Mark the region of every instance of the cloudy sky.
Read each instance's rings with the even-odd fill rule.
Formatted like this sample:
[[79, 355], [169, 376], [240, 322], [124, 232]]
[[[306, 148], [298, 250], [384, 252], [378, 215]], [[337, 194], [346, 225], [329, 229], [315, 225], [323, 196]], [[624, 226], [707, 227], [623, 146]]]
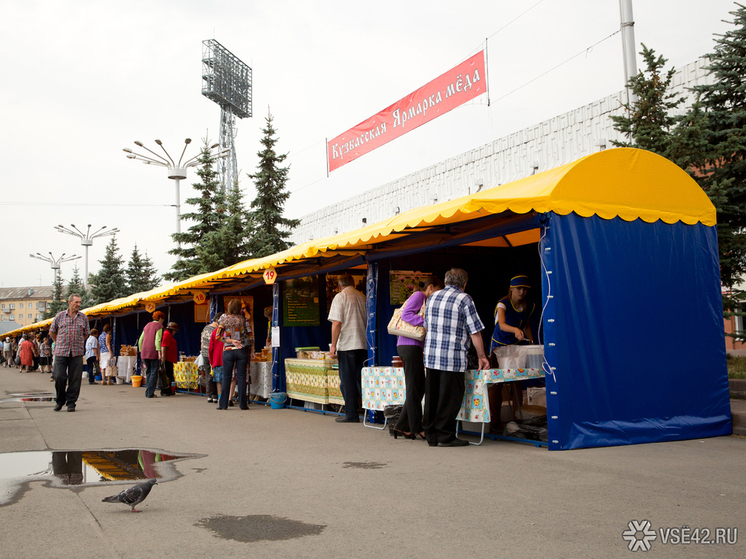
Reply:
[[[218, 140], [220, 108], [201, 94], [202, 40], [215, 39], [254, 69], [253, 118], [238, 120], [237, 157], [247, 206], [256, 194], [247, 173], [254, 172], [266, 115], [271, 112], [279, 135], [278, 151], [289, 154], [291, 196], [285, 210], [288, 217], [301, 217], [328, 204], [342, 200], [624, 88], [618, 0], [380, 0], [376, 2], [296, 0], [158, 0], [118, 2], [107, 0], [6, 0], [0, 3], [2, 78], [0, 82], [0, 229], [2, 236], [0, 283], [1, 287], [49, 285], [53, 276], [48, 263], [29, 258], [29, 253], [84, 254], [78, 239], [54, 231], [54, 224], [119, 228], [118, 245], [126, 259], [136, 246], [152, 258], [160, 272], [168, 270], [174, 261], [167, 253], [175, 227], [174, 186], [164, 170], [128, 160], [122, 150], [138, 139], [155, 151], [157, 137], [172, 155], [180, 155], [185, 137], [193, 139], [186, 156], [196, 155], [202, 139]], [[489, 107], [486, 94], [326, 176], [325, 142], [397, 101], [486, 46], [488, 51]], [[669, 65], [680, 67], [713, 50], [713, 34], [728, 30], [732, 0], [633, 0], [636, 39], [669, 58]], [[90, 272], [97, 272], [108, 238], [96, 239], [88, 257]], [[192, 172], [182, 184], [182, 201], [191, 194]], [[70, 279], [73, 263], [63, 264], [63, 280]]]

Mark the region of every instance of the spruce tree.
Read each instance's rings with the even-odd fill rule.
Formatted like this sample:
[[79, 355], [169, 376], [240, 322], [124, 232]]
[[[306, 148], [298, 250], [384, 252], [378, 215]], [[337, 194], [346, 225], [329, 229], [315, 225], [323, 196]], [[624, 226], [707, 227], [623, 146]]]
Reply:
[[256, 173], [248, 176], [254, 181], [257, 191], [256, 198], [252, 201], [250, 217], [252, 234], [249, 244], [250, 257], [258, 258], [282, 251], [293, 245], [288, 240], [293, 228], [300, 224], [300, 220], [282, 217], [284, 205], [290, 195], [286, 189], [289, 167], [280, 167], [287, 157], [287, 154], [277, 154], [274, 149], [277, 142], [276, 131], [272, 126], [273, 118], [271, 114], [266, 117], [266, 127], [261, 130], [265, 134], [261, 140], [263, 148], [258, 154], [260, 160]]
[[186, 200], [186, 204], [193, 206], [195, 210], [181, 215], [182, 221], [193, 221], [186, 232], [178, 233], [172, 235], [173, 240], [180, 244], [168, 252], [175, 255], [179, 258], [172, 267], [172, 271], [164, 274], [165, 279], [177, 281], [212, 270], [199, 255], [200, 250], [204, 251], [204, 239], [206, 235], [219, 229], [222, 221], [220, 210], [224, 207], [224, 196], [222, 192], [218, 174], [215, 168], [216, 159], [212, 154], [212, 150], [206, 138], [198, 159], [199, 165], [197, 173], [201, 181], [192, 185], [199, 195]]
[[68, 300], [71, 294], [76, 293], [81, 296], [81, 310], [89, 306], [89, 301], [88, 294], [81, 277], [77, 266], [75, 266], [73, 270], [73, 274], [68, 284], [67, 290], [64, 298], [64, 302]]
[[91, 304], [95, 305], [106, 302], [129, 295], [124, 270], [123, 258], [119, 255], [119, 251], [115, 236], [113, 236], [110, 242], [107, 246], [104, 259], [100, 261], [101, 266], [98, 274], [91, 274], [90, 285], [90, 294]]
[[678, 119], [670, 114], [686, 100], [683, 95], [669, 92], [675, 71], [672, 66], [663, 77], [662, 73], [667, 60], [662, 56], [655, 57], [655, 51], [642, 44], [641, 54], [646, 64], [646, 69], [629, 79], [628, 86], [637, 97], [633, 104], [624, 104], [625, 114], [620, 116], [610, 116], [616, 129], [632, 140], [628, 142], [611, 141], [615, 147], [636, 147], [666, 156], [670, 146], [672, 130]]
[[67, 308], [67, 302], [62, 300], [64, 288], [61, 275], [58, 271], [55, 275], [55, 278], [53, 286], [53, 297], [51, 302], [43, 316], [43, 319], [47, 319], [52, 318], [63, 309]]
[[[687, 168], [712, 200], [717, 212], [721, 281], [726, 289], [734, 289], [743, 278], [746, 271], [746, 163], [746, 45], [746, 7], [737, 4], [738, 8], [732, 12], [734, 28], [717, 37], [714, 52], [705, 55], [713, 81], [709, 84], [695, 86], [693, 90], [698, 96], [698, 100], [677, 128], [672, 151], [673, 159], [681, 166]], [[733, 308], [737, 298], [724, 297], [726, 310]]]
[[148, 291], [158, 286], [160, 281], [152, 261], [147, 255], [143, 256], [139, 253], [137, 245], [135, 245], [126, 268], [127, 284], [129, 293], [131, 294]]

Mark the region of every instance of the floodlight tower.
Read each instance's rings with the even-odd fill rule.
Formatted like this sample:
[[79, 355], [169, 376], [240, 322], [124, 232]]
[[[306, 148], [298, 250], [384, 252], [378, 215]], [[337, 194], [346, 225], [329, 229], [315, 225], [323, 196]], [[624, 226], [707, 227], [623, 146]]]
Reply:
[[91, 234], [91, 224], [88, 224], [86, 233], [81, 232], [74, 224], [71, 224], [72, 230], [62, 225], [55, 226], [54, 229], [59, 232], [78, 237], [81, 239], [81, 245], [85, 247], [85, 267], [84, 286], [87, 291], [88, 285], [88, 249], [93, 243], [93, 239], [95, 238], [114, 235], [120, 231], [116, 228], [104, 231], [108, 226], [103, 226], [97, 231]]
[[43, 255], [37, 252], [36, 254], [29, 254], [30, 257], [48, 262], [53, 270], [54, 280], [55, 283], [60, 273], [61, 263], [67, 262], [81, 258], [81, 256], [73, 255], [66, 257], [64, 252], [59, 258], [55, 259], [50, 251], [48, 256]]
[[202, 94], [219, 105], [221, 109], [220, 134], [219, 141], [220, 151], [229, 151], [229, 156], [218, 160], [218, 171], [221, 177], [223, 192], [230, 188], [238, 178], [237, 163], [234, 140], [236, 135], [235, 118], [252, 117], [252, 69], [215, 40], [203, 40], [202, 67]]

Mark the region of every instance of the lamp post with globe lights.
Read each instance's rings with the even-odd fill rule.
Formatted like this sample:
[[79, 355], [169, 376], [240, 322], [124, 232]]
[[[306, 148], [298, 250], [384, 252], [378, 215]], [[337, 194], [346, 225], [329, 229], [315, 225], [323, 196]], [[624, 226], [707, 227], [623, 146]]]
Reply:
[[[180, 180], [187, 178], [187, 168], [199, 165], [199, 154], [184, 161], [184, 155], [187, 147], [191, 142], [190, 138], [184, 140], [185, 144], [178, 162], [175, 161], [166, 150], [161, 140], [157, 139], [154, 141], [162, 149], [166, 156], [164, 157], [143, 145], [141, 141], [135, 141], [134, 144], [148, 152], [152, 155], [146, 155], [135, 152], [127, 147], [122, 150], [127, 153], [126, 157], [150, 165], [154, 165], [167, 168], [167, 177], [175, 181], [176, 234], [181, 232], [180, 221], [181, 217], [180, 206]], [[230, 155], [230, 150], [224, 149], [217, 154], [218, 159]], [[214, 144], [209, 147], [210, 152], [220, 145], [218, 144]]]
[[91, 224], [88, 224], [86, 233], [84, 233], [77, 228], [74, 224], [71, 224], [72, 229], [66, 227], [62, 225], [55, 226], [54, 229], [59, 232], [78, 237], [81, 239], [81, 245], [85, 247], [85, 265], [84, 286], [87, 291], [88, 287], [88, 278], [89, 274], [88, 269], [88, 257], [89, 247], [92, 246], [94, 237], [95, 238], [114, 235], [120, 231], [118, 228], [105, 230], [108, 226], [103, 226], [97, 231], [91, 234]]

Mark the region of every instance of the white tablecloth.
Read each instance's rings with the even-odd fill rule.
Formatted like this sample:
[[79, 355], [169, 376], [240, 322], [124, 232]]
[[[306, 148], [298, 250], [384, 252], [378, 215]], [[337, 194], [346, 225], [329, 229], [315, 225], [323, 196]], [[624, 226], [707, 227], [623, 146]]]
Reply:
[[250, 362], [250, 373], [251, 379], [250, 394], [269, 399], [272, 392], [272, 378], [273, 364], [271, 360], [266, 362]]
[[124, 379], [125, 382], [131, 382], [131, 377], [135, 372], [135, 368], [137, 364], [137, 356], [118, 356], [117, 359], [117, 365], [119, 370], [117, 376]]

